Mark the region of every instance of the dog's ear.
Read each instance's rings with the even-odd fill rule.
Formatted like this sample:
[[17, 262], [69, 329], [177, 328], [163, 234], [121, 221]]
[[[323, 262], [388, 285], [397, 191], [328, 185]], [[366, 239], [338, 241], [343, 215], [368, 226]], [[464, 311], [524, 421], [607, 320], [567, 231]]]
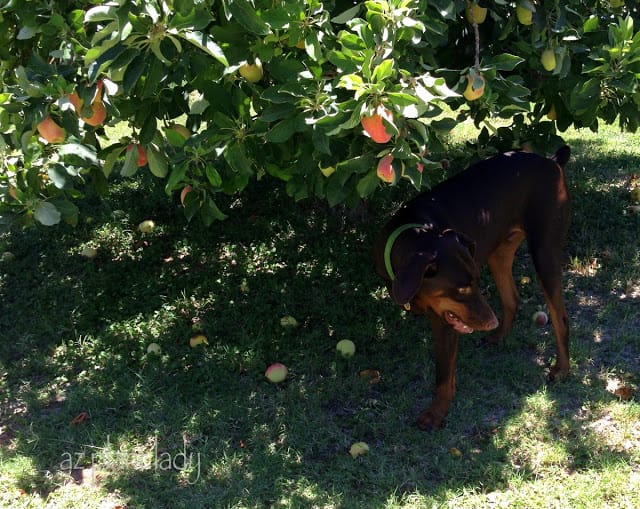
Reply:
[[463, 246], [467, 248], [473, 258], [476, 248], [476, 243], [472, 239], [461, 233], [457, 232], [456, 231], [456, 235], [459, 241]]
[[442, 235], [453, 235], [457, 239], [458, 243], [468, 250], [472, 258], [474, 256], [476, 247], [476, 243], [470, 238], [464, 234], [453, 230], [446, 230]]
[[429, 252], [420, 252], [416, 253], [403, 265], [398, 270], [395, 278], [393, 281], [391, 295], [394, 302], [400, 305], [408, 304], [420, 289], [424, 277], [430, 273], [434, 273], [436, 269], [436, 263], [437, 253], [433, 251]]

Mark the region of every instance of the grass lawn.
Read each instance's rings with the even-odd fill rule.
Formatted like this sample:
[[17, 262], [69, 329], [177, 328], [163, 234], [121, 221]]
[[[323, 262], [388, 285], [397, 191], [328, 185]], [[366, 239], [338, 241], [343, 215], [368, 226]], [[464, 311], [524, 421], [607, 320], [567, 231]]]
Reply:
[[[311, 203], [293, 203], [274, 182], [258, 183], [247, 193], [230, 201], [230, 218], [209, 228], [186, 224], [175, 198], [166, 197], [159, 182], [121, 182], [106, 202], [89, 198], [81, 205], [86, 220], [78, 227], [39, 228], [0, 236], [0, 249], [16, 256], [0, 262], [0, 507], [131, 508], [347, 508], [503, 507], [524, 508], [640, 508], [640, 214], [629, 212], [629, 178], [640, 171], [640, 135], [622, 135], [610, 127], [597, 134], [571, 131], [565, 135], [574, 153], [567, 172], [575, 211], [568, 242], [565, 288], [572, 329], [572, 374], [567, 380], [549, 385], [546, 376], [554, 351], [551, 327], [532, 326], [530, 315], [545, 305], [536, 283], [521, 283], [522, 304], [513, 332], [502, 346], [482, 348], [480, 333], [462, 338], [458, 369], [458, 392], [444, 429], [429, 433], [419, 431], [413, 421], [431, 399], [434, 380], [429, 326], [424, 319], [409, 316], [391, 303], [373, 270], [369, 245], [395, 206], [414, 193], [407, 185], [381, 194], [370, 205], [366, 222], [345, 219], [345, 214]], [[279, 385], [264, 380], [265, 368], [276, 360], [289, 366], [289, 378]], [[524, 248], [514, 267], [515, 277], [536, 277]], [[356, 354], [348, 360], [336, 355], [335, 344], [346, 337], [356, 343]], [[351, 444], [360, 440], [371, 446], [367, 455], [354, 459], [347, 453]], [[151, 217], [158, 225], [151, 234], [137, 232], [138, 222]], [[365, 369], [379, 370], [382, 379], [373, 384], [358, 375]], [[209, 343], [190, 347], [189, 338], [197, 332], [206, 335]], [[91, 260], [79, 255], [84, 246], [96, 247], [99, 255]], [[281, 317], [294, 316], [298, 326], [282, 326]], [[485, 282], [493, 304], [497, 298], [488, 277]], [[159, 344], [160, 354], [146, 351], [150, 342]]]

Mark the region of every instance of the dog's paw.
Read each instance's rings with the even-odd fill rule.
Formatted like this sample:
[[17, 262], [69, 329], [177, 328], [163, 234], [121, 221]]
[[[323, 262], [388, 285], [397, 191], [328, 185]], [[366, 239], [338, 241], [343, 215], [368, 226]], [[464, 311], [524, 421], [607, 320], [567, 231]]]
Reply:
[[424, 431], [430, 431], [444, 427], [446, 423], [444, 416], [440, 416], [435, 413], [430, 407], [422, 412], [419, 416], [417, 420], [417, 424], [420, 429]]
[[568, 377], [569, 371], [569, 366], [560, 366], [556, 363], [550, 368], [549, 375], [549, 380], [553, 382], [556, 381], [560, 381]]

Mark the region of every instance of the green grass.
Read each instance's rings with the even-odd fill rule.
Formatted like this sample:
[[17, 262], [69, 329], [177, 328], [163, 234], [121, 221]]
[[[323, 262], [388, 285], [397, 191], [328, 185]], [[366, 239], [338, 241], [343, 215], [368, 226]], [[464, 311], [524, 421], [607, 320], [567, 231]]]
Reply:
[[[567, 248], [566, 293], [572, 324], [572, 375], [561, 383], [547, 384], [546, 373], [554, 354], [551, 327], [534, 328], [528, 319], [544, 302], [536, 284], [520, 285], [523, 301], [513, 333], [501, 347], [481, 347], [478, 333], [463, 339], [458, 368], [458, 390], [445, 429], [425, 434], [413, 422], [430, 400], [434, 381], [429, 327], [423, 319], [408, 316], [389, 301], [372, 269], [369, 244], [396, 204], [414, 194], [408, 186], [396, 190], [371, 202], [366, 222], [347, 221], [342, 214], [310, 203], [295, 204], [271, 182], [258, 184], [244, 196], [230, 200], [231, 218], [208, 229], [185, 224], [175, 199], [166, 197], [159, 182], [121, 183], [106, 203], [89, 198], [82, 206], [89, 220], [74, 229], [63, 226], [15, 232], [0, 239], [1, 249], [16, 254], [0, 266], [0, 505], [7, 507], [256, 507], [422, 508], [427, 507], [640, 507], [640, 408], [637, 391], [640, 371], [640, 215], [628, 213], [628, 179], [640, 168], [640, 137], [603, 129], [600, 134], [569, 132], [566, 138], [575, 153], [567, 173], [573, 193], [574, 217]], [[263, 378], [264, 369], [275, 360], [287, 364], [291, 376], [281, 385], [271, 385]], [[350, 361], [335, 356], [336, 341], [351, 338], [358, 348]], [[524, 249], [514, 269], [517, 278], [535, 275]], [[367, 441], [371, 452], [357, 460], [350, 457], [347, 449], [355, 441]], [[369, 385], [357, 375], [363, 368], [380, 370], [382, 381]], [[135, 230], [138, 222], [153, 217], [159, 228], [146, 236]], [[206, 334], [209, 344], [190, 349], [189, 338], [196, 330]], [[78, 254], [85, 244], [98, 247], [98, 258], [89, 261]], [[617, 386], [632, 388], [634, 396], [629, 402], [613, 394]], [[294, 328], [281, 327], [280, 318], [291, 314], [300, 324]], [[161, 356], [146, 352], [150, 342], [161, 345]], [[71, 421], [83, 411], [91, 418], [76, 425]]]

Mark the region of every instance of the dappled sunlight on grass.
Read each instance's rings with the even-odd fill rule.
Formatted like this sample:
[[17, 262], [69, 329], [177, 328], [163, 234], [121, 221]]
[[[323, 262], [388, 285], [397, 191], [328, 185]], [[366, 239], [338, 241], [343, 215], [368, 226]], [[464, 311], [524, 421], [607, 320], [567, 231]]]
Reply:
[[[523, 301], [512, 335], [501, 346], [480, 347], [480, 334], [461, 339], [457, 393], [446, 428], [429, 434], [418, 431], [413, 420], [430, 401], [434, 378], [432, 349], [427, 321], [394, 307], [371, 265], [371, 242], [382, 222], [409, 191], [397, 188], [373, 201], [366, 223], [348, 221], [345, 215], [318, 205], [291, 202], [281, 189], [262, 182], [252, 194], [235, 198], [232, 217], [207, 229], [184, 223], [179, 206], [158, 186], [122, 182], [106, 203], [88, 202], [92, 220], [77, 227], [13, 233], [7, 240], [17, 259], [2, 266], [1, 298], [8, 312], [0, 317], [4, 342], [0, 343], [0, 401], [1, 502], [79, 507], [121, 504], [132, 507], [481, 507], [504, 504], [526, 506], [533, 496], [537, 501], [579, 506], [592, 501], [637, 500], [628, 472], [638, 461], [638, 405], [636, 399], [621, 402], [606, 386], [611, 379], [636, 388], [640, 346], [634, 334], [639, 316], [633, 291], [639, 271], [638, 244], [627, 236], [637, 230], [637, 218], [620, 214], [621, 183], [639, 158], [625, 155], [612, 170], [607, 153], [589, 155], [577, 148], [578, 167], [570, 170], [576, 215], [568, 246], [567, 299], [573, 325], [572, 377], [548, 386], [544, 376], [554, 355], [552, 328], [531, 326], [530, 314], [545, 304], [536, 284], [518, 285]], [[80, 459], [78, 469], [95, 471], [101, 479], [93, 485], [78, 483], [64, 463], [66, 453]], [[283, 383], [270, 384], [263, 373], [272, 362], [286, 363], [290, 374]], [[356, 344], [355, 356], [346, 360], [334, 351], [338, 340], [348, 338]], [[526, 255], [515, 264], [516, 280], [534, 275]], [[359, 440], [371, 446], [368, 454], [354, 460], [347, 452]], [[158, 225], [150, 234], [137, 231], [137, 223], [151, 217]], [[85, 244], [98, 248], [93, 260], [78, 254]], [[189, 345], [193, 334], [205, 334], [209, 344]], [[359, 375], [365, 369], [380, 373], [374, 384]], [[611, 484], [615, 493], [593, 486], [598, 479]], [[283, 316], [294, 316], [297, 326], [282, 326]], [[159, 345], [159, 353], [147, 350], [150, 342]], [[591, 173], [585, 160], [601, 169]], [[85, 411], [89, 418], [71, 423]]]

